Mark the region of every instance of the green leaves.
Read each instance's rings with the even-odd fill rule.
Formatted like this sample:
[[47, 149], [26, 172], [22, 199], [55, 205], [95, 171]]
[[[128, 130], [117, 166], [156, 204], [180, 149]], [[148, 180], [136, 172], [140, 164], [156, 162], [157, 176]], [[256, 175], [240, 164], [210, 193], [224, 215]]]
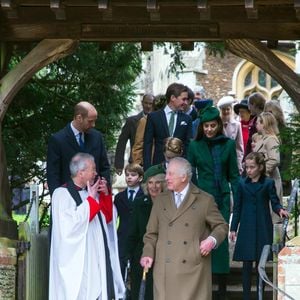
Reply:
[[[112, 148], [115, 142], [115, 134], [121, 125], [121, 119], [127, 115], [132, 107], [135, 95], [133, 82], [142, 70], [139, 46], [132, 43], [125, 43], [113, 44], [111, 51], [101, 51], [97, 43], [81, 43], [75, 53], [40, 70], [22, 89], [17, 95], [7, 111], [3, 125], [3, 141], [5, 146], [9, 173], [11, 177], [12, 188], [37, 177], [41, 182], [45, 182], [45, 164], [48, 138], [53, 133], [64, 127], [73, 117], [73, 108], [76, 103], [82, 100], [90, 101], [97, 108], [99, 116], [96, 126], [104, 135], [108, 149]], [[26, 54], [18, 52], [11, 59], [10, 67], [13, 68], [22, 58]]]

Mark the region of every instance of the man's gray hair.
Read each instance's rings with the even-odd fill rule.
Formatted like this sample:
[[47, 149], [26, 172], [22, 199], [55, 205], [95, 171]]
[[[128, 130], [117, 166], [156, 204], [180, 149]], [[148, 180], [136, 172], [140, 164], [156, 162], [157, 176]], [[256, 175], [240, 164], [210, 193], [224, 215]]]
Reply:
[[76, 153], [72, 158], [69, 166], [70, 170], [71, 177], [74, 178], [80, 170], [81, 172], [87, 168], [87, 161], [90, 161], [95, 162], [94, 157], [91, 155], [87, 153]]
[[169, 161], [169, 165], [171, 163], [175, 163], [178, 165], [178, 169], [175, 171], [179, 174], [177, 175], [186, 175], [190, 181], [192, 177], [192, 167], [191, 165], [185, 158], [181, 157], [175, 157]]

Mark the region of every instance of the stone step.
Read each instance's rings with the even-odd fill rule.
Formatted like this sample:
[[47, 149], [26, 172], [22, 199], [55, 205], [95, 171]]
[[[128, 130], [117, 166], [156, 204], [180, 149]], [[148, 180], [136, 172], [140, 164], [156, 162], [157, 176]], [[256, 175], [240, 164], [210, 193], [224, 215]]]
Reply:
[[[227, 299], [232, 300], [239, 300], [243, 299], [242, 294], [242, 287], [238, 285], [239, 286], [234, 285], [230, 285], [228, 286], [227, 287]], [[270, 287], [266, 287], [264, 292], [263, 299], [266, 300], [272, 300], [273, 298], [273, 291]], [[252, 288], [251, 293], [251, 299], [257, 299], [256, 288]], [[215, 285], [213, 288], [213, 300], [216, 299], [217, 299], [217, 290], [216, 292], [217, 287]], [[224, 300], [226, 299], [221, 299]]]

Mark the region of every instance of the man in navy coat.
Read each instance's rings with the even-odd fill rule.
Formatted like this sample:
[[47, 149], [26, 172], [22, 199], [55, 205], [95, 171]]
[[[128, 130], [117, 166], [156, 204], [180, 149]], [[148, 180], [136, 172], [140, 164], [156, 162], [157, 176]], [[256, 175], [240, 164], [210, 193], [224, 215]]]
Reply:
[[[168, 137], [175, 137], [181, 139], [184, 145], [184, 153], [185, 155], [189, 141], [192, 137], [192, 120], [190, 116], [182, 112], [184, 108], [189, 101], [188, 96], [188, 87], [178, 83], [173, 83], [167, 88], [166, 95], [167, 104], [164, 109], [153, 112], [148, 115], [144, 136], [144, 149], [143, 154], [144, 170], [146, 171], [150, 166], [158, 164], [165, 160], [163, 153], [164, 140]], [[152, 148], [154, 144], [154, 151], [152, 156]]]
[[68, 181], [70, 177], [69, 163], [74, 155], [79, 152], [84, 152], [93, 155], [95, 160], [97, 174], [102, 177], [105, 177], [108, 183], [110, 182], [110, 166], [108, 161], [106, 149], [102, 135], [100, 132], [94, 129], [98, 114], [94, 106], [88, 102], [82, 101], [77, 104], [74, 108], [74, 119], [67, 126], [51, 136], [48, 143], [47, 162], [47, 182], [51, 196], [55, 189]]

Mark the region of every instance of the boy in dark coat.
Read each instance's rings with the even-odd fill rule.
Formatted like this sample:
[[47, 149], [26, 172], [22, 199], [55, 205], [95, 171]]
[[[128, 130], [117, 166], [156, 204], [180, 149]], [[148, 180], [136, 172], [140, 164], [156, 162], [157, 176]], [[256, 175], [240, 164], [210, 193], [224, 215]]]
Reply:
[[119, 224], [117, 232], [118, 236], [118, 243], [119, 255], [121, 270], [124, 279], [125, 274], [125, 270], [127, 261], [126, 257], [125, 248], [128, 236], [129, 222], [132, 212], [133, 202], [136, 197], [140, 197], [144, 195], [143, 191], [140, 185], [143, 179], [143, 170], [141, 166], [137, 164], [128, 164], [125, 168], [125, 179], [127, 184], [127, 188], [123, 191], [115, 195], [114, 205], [117, 211], [119, 219]]

